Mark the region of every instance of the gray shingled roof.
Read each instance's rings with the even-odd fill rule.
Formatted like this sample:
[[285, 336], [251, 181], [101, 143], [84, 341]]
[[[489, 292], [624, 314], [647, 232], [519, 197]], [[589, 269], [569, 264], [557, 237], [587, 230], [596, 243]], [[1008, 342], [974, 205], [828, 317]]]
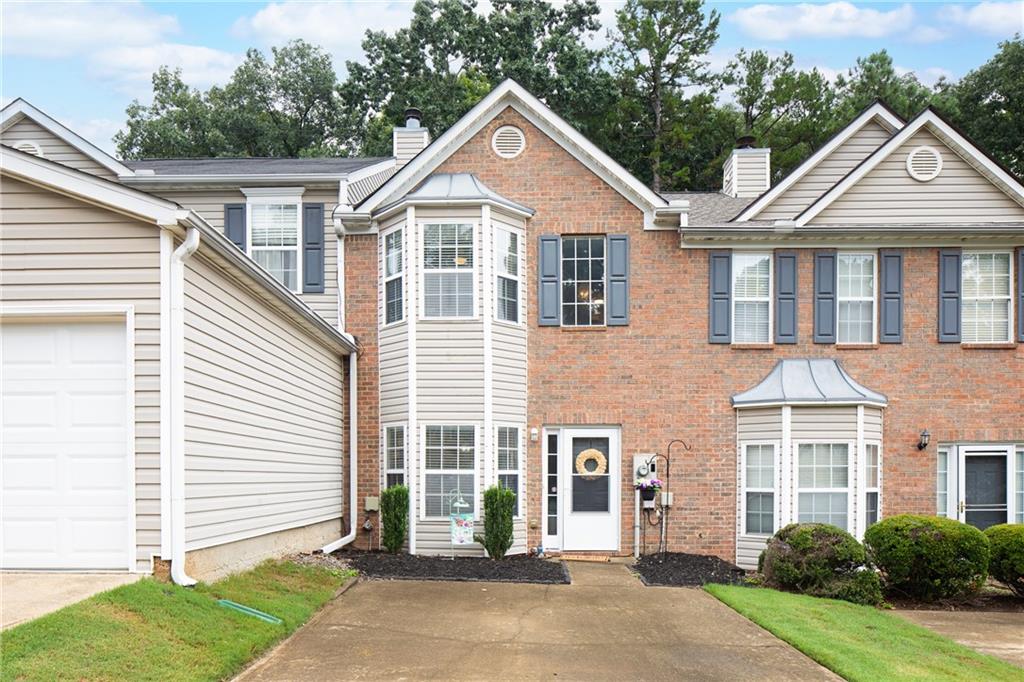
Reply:
[[887, 405], [886, 397], [859, 384], [833, 359], [785, 359], [779, 361], [765, 379], [753, 388], [732, 396], [733, 407], [748, 407], [760, 405], [799, 404], [869, 404], [881, 406]]
[[404, 201], [436, 202], [441, 203], [448, 201], [490, 201], [532, 215], [534, 210], [504, 197], [491, 189], [475, 176], [469, 173], [447, 174], [431, 174], [414, 190], [401, 199], [379, 209], [378, 212], [382, 212]]
[[699, 226], [716, 225], [728, 222], [754, 200], [750, 198], [740, 198], [732, 197], [721, 192], [685, 192], [673, 193], [665, 192], [660, 195], [667, 200], [683, 199], [690, 202], [688, 221], [689, 226]]
[[163, 176], [276, 175], [309, 174], [342, 175], [385, 161], [384, 157], [340, 157], [336, 158], [194, 158], [172, 159], [147, 159], [122, 162], [133, 170], [152, 170], [157, 177]]

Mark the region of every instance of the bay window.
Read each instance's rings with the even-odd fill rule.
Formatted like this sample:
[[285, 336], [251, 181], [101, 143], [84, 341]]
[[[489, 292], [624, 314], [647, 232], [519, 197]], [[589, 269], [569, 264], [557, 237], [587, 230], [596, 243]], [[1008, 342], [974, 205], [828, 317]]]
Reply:
[[880, 447], [876, 444], [865, 444], [865, 451], [863, 459], [865, 489], [864, 494], [864, 529], [868, 528], [880, 519], [880, 470], [881, 466], [880, 455]]
[[[443, 518], [452, 513], [473, 513], [475, 509], [475, 462], [476, 456], [475, 427], [467, 425], [429, 425], [425, 427], [424, 452], [424, 508], [426, 517]], [[453, 509], [453, 503], [463, 501], [467, 506]]]
[[605, 325], [605, 238], [601, 236], [567, 236], [562, 238], [561, 250], [562, 280], [562, 326], [575, 326], [584, 327]]
[[733, 343], [769, 343], [771, 338], [771, 254], [763, 253], [734, 253], [732, 257], [732, 291]]
[[962, 343], [1004, 343], [1011, 340], [1012, 278], [1011, 254], [1007, 252], [984, 253], [980, 252], [964, 252], [962, 258]]
[[514, 322], [519, 322], [519, 237], [517, 233], [496, 227], [494, 235], [494, 248], [496, 307], [496, 318], [503, 321]]
[[403, 230], [399, 229], [387, 234], [384, 238], [384, 249], [385, 323], [389, 324], [403, 320], [404, 315], [403, 286], [403, 272], [404, 268], [403, 255]]
[[248, 197], [249, 235], [248, 249], [253, 260], [265, 269], [279, 282], [293, 292], [300, 292], [300, 272], [301, 264], [300, 251], [301, 216], [299, 195], [294, 198], [264, 196]]
[[516, 495], [513, 516], [520, 517], [520, 478], [519, 429], [515, 427], [497, 427], [497, 452], [498, 484], [503, 487], [512, 491]]
[[771, 444], [746, 444], [744, 448], [743, 466], [744, 508], [744, 532], [748, 534], [759, 534], [770, 535], [775, 532], [775, 446]]
[[423, 229], [423, 318], [468, 318], [475, 316], [474, 235], [474, 226], [470, 224], [426, 224]]
[[847, 253], [838, 253], [837, 261], [837, 343], [868, 344], [875, 342], [875, 254]]
[[849, 530], [848, 516], [849, 502], [849, 443], [803, 443], [798, 445], [797, 453], [798, 481], [797, 487], [798, 503], [798, 523], [821, 523], [834, 525], [845, 530]]
[[396, 485], [405, 485], [405, 463], [406, 459], [405, 450], [405, 426], [387, 426], [385, 430], [385, 486], [390, 487]]

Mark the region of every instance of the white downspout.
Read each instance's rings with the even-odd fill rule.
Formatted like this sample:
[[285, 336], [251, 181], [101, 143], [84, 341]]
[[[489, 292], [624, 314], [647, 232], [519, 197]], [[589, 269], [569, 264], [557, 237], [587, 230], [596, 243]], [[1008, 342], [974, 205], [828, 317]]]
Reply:
[[357, 484], [358, 404], [357, 389], [358, 385], [357, 354], [354, 352], [349, 355], [349, 487], [349, 498], [350, 512], [349, 533], [337, 540], [326, 545], [321, 548], [322, 553], [329, 553], [337, 550], [352, 542], [355, 538], [357, 533], [358, 512], [357, 501]]
[[171, 403], [170, 453], [171, 561], [170, 574], [174, 583], [185, 586], [195, 585], [197, 581], [185, 572], [185, 437], [184, 308], [184, 262], [197, 251], [200, 241], [200, 233], [196, 227], [189, 227], [184, 240], [171, 256], [170, 319], [170, 397]]

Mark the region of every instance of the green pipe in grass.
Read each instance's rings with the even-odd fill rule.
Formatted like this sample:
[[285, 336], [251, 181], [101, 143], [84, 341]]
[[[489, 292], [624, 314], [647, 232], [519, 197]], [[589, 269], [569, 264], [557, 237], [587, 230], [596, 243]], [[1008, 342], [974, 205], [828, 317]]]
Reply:
[[223, 607], [228, 608], [273, 624], [281, 624], [284, 622], [281, 619], [266, 613], [230, 600], [224, 599], [219, 599], [217, 603]]

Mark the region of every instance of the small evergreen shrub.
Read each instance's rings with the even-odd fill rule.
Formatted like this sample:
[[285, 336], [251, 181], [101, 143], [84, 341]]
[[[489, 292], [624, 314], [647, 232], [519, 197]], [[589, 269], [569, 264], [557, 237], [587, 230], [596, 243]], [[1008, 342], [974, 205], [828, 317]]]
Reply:
[[990, 557], [989, 572], [994, 578], [1008, 587], [1018, 596], [1024, 598], [1024, 525], [1018, 524], [1001, 524], [987, 528], [984, 532], [990, 543]]
[[882, 600], [880, 583], [874, 571], [867, 565], [865, 551], [852, 535], [834, 525], [813, 524], [791, 524], [779, 530], [770, 540], [759, 558], [759, 568], [765, 586], [821, 597], [839, 599], [861, 604], [878, 605]]
[[385, 548], [392, 553], [396, 553], [400, 551], [405, 541], [408, 528], [409, 510], [409, 488], [404, 485], [394, 485], [382, 491], [380, 503], [381, 511], [382, 532], [381, 541]]
[[502, 559], [510, 548], [513, 540], [513, 520], [515, 501], [515, 493], [511, 490], [502, 486], [493, 486], [484, 491], [484, 536], [477, 535], [473, 538], [485, 547], [489, 557], [496, 559]]
[[869, 559], [880, 571], [885, 590], [926, 601], [966, 596], [981, 587], [987, 577], [989, 564], [989, 542], [980, 530], [952, 519], [915, 515], [901, 515], [882, 520], [868, 528], [865, 534], [865, 544]]

